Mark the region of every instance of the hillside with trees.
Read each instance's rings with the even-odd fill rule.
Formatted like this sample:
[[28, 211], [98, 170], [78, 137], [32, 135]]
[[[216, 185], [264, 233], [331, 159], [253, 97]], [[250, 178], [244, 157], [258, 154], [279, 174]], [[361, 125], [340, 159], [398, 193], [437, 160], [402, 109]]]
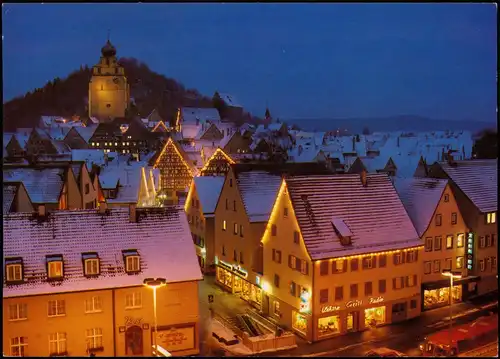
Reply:
[[[56, 78], [41, 88], [37, 88], [21, 96], [4, 103], [3, 112], [4, 131], [10, 131], [22, 127], [32, 127], [37, 125], [41, 115], [69, 117], [75, 115], [79, 116], [83, 119], [87, 118], [88, 86], [91, 75], [91, 68], [85, 66], [72, 73], [66, 78], [62, 79]], [[175, 118], [176, 109], [180, 107], [215, 107], [212, 98], [202, 95], [195, 89], [186, 89], [182, 84], [175, 80], [164, 76], [153, 71], [145, 64], [133, 58], [122, 58], [118, 61], [124, 67], [133, 101], [129, 109], [128, 116], [139, 116], [145, 119], [155, 107], [163, 119], [169, 122]], [[253, 117], [246, 112], [244, 118], [231, 120], [241, 123], [245, 121], [258, 122], [258, 118]]]

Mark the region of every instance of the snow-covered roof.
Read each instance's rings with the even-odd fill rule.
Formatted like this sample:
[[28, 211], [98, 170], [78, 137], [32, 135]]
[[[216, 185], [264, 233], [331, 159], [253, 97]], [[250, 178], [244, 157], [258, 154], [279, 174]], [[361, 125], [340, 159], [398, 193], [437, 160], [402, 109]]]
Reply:
[[142, 168], [148, 165], [143, 161], [130, 161], [129, 163], [121, 156], [119, 156], [105, 166], [102, 166], [99, 176], [99, 180], [103, 189], [115, 189], [119, 180], [119, 186], [116, 194], [116, 198], [108, 198], [107, 203], [138, 203], [140, 184], [142, 173]]
[[9, 213], [16, 194], [18, 189], [17, 185], [13, 184], [5, 183], [3, 185], [3, 214]]
[[26, 149], [26, 145], [28, 141], [31, 134], [32, 130], [31, 128], [20, 128], [16, 130], [15, 136], [20, 145], [23, 149]]
[[[385, 174], [367, 174], [367, 187], [363, 186], [359, 174], [343, 174], [341, 175], [304, 176], [293, 177], [286, 180], [287, 186], [303, 237], [304, 242], [312, 260], [316, 260], [395, 249], [401, 249], [420, 245], [419, 237], [395, 190], [389, 177]], [[334, 230], [331, 221], [332, 217], [342, 220], [352, 233], [350, 246], [342, 245]]]
[[97, 124], [91, 124], [85, 127], [75, 127], [75, 129], [86, 142], [88, 143], [90, 139], [93, 135], [98, 126]]
[[236, 99], [234, 96], [227, 93], [222, 93], [218, 92], [220, 98], [225, 102], [227, 106], [232, 107], [243, 107]]
[[92, 168], [92, 164], [99, 165], [105, 165], [105, 154], [103, 150], [95, 149], [72, 149], [71, 151], [72, 161], [85, 161], [88, 168]]
[[267, 222], [271, 213], [273, 205], [281, 184], [281, 176], [262, 171], [250, 171], [248, 172], [242, 172], [237, 175], [237, 184], [250, 222]]
[[220, 122], [220, 116], [218, 110], [215, 108], [200, 108], [182, 107], [181, 109], [182, 125], [189, 124], [196, 124], [196, 120], [199, 120], [199, 124], [208, 122], [206, 121], [216, 122]]
[[219, 176], [201, 176], [199, 177], [194, 177], [194, 182], [203, 213], [205, 217], [210, 217], [214, 215], [216, 206], [224, 183], [225, 177]]
[[58, 203], [65, 179], [65, 168], [61, 167], [57, 168], [3, 168], [3, 182], [22, 182], [26, 189], [30, 198], [33, 203]]
[[[110, 209], [108, 213], [103, 215], [96, 210], [57, 211], [49, 213], [48, 220], [38, 223], [31, 213], [11, 213], [3, 217], [3, 258], [19, 257], [23, 259], [25, 284], [3, 285], [3, 298], [12, 297], [78, 291], [99, 290], [108, 288], [141, 286], [145, 278], [164, 277], [169, 283], [201, 280], [202, 278], [186, 217], [182, 209], [173, 207], [146, 209], [137, 208], [137, 222], [131, 222], [128, 208]], [[64, 262], [64, 279], [60, 282], [47, 282], [46, 277], [46, 255], [62, 255]], [[100, 260], [101, 275], [94, 278], [88, 278], [83, 275], [82, 254], [87, 252], [96, 252]], [[141, 262], [141, 272], [136, 275], [130, 275], [124, 272], [123, 250], [134, 249], [139, 253]]]
[[383, 170], [386, 166], [389, 159], [388, 157], [380, 155], [372, 158], [367, 157], [359, 158], [369, 173], [375, 173], [379, 170]]
[[497, 211], [498, 167], [498, 159], [489, 159], [487, 160], [473, 160], [457, 161], [452, 165], [446, 162], [439, 162], [440, 166], [454, 183], [458, 186], [482, 213]]
[[448, 181], [444, 179], [422, 178], [415, 178], [394, 178], [394, 185], [415, 227], [419, 236], [422, 237], [429, 225]]
[[48, 132], [51, 138], [55, 140], [59, 140], [59, 141], [63, 140], [71, 128], [67, 127], [55, 127], [49, 129]]

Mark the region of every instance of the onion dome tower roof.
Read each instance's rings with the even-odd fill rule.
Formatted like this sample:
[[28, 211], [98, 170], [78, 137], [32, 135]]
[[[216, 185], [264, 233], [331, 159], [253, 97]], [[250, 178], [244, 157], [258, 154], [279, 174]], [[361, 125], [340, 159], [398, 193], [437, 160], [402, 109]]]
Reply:
[[108, 39], [105, 45], [102, 47], [101, 52], [104, 57], [111, 57], [116, 55], [116, 49], [111, 43]]

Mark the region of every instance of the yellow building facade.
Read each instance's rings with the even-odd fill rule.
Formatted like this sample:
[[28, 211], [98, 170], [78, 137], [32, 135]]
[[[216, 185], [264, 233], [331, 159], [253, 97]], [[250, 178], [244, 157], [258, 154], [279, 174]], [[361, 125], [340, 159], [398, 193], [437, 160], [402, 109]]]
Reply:
[[[97, 356], [151, 356], [154, 331], [153, 290], [142, 285], [135, 287], [20, 297], [16, 298], [3, 298], [3, 346], [5, 355], [17, 355], [21, 349], [24, 356], [38, 356], [45, 357], [53, 355], [88, 356], [90, 352], [95, 352]], [[157, 290], [158, 344], [175, 355], [194, 355], [199, 353], [198, 318], [198, 282], [186, 282], [184, 283], [173, 283]], [[54, 305], [58, 308], [56, 313], [51, 312]], [[20, 341], [15, 338], [25, 338]]]
[[104, 122], [111, 120], [118, 117], [124, 117], [130, 101], [130, 91], [128, 82], [124, 72], [124, 68], [118, 64], [116, 56], [116, 50], [109, 40], [101, 50], [102, 55], [98, 64], [93, 67], [92, 72], [92, 76], [89, 85], [89, 101], [88, 105], [89, 111], [89, 117], [95, 117]]

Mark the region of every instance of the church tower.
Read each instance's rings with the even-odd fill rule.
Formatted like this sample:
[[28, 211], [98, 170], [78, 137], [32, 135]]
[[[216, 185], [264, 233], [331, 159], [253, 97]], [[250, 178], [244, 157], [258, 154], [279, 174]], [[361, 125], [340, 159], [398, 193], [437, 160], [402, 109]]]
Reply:
[[129, 106], [130, 96], [129, 85], [125, 76], [124, 68], [118, 64], [116, 56], [116, 49], [111, 43], [108, 38], [107, 42], [101, 50], [102, 55], [98, 64], [93, 67], [91, 79], [89, 85], [89, 117], [96, 117], [101, 122], [107, 122], [118, 117], [125, 117], [126, 110]]

